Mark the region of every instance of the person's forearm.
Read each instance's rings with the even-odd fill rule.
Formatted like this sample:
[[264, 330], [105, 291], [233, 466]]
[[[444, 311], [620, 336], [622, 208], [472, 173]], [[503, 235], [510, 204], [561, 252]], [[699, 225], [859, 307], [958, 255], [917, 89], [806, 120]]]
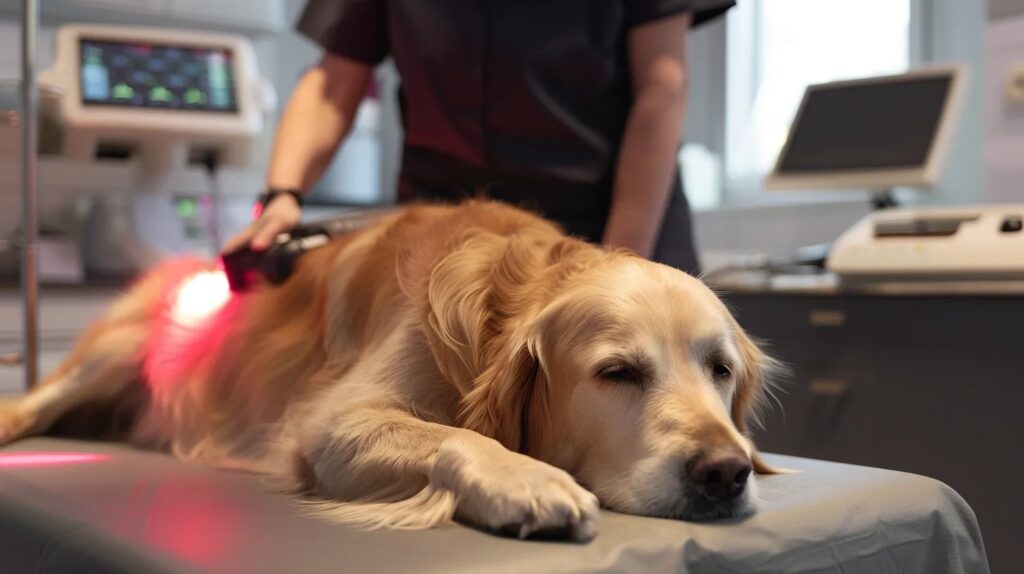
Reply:
[[676, 176], [678, 146], [680, 141], [685, 107], [685, 82], [680, 82], [678, 86], [660, 86], [647, 89], [640, 93], [634, 103], [623, 137], [615, 175], [611, 210], [604, 237], [604, 243], [611, 246], [628, 248], [645, 257], [652, 257], [672, 185], [671, 178]]
[[305, 73], [294, 90], [277, 129], [267, 175], [267, 184], [272, 187], [308, 191], [320, 178], [331, 162], [338, 147], [352, 126], [355, 114], [367, 86], [371, 71], [354, 62], [326, 59]]

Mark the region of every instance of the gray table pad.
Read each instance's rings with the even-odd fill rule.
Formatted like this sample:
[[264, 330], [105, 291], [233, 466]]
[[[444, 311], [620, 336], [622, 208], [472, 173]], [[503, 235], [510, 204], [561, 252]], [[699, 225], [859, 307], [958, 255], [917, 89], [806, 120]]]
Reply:
[[906, 473], [782, 456], [766, 457], [774, 464], [802, 471], [797, 473], [761, 479], [762, 511], [748, 519], [699, 524], [603, 512], [595, 539], [587, 544], [514, 540], [456, 525], [425, 531], [366, 531], [303, 516], [287, 497], [267, 492], [258, 477], [215, 470], [117, 444], [36, 438], [0, 449], [0, 572], [233, 572], [244, 573], [387, 572], [461, 573], [468, 572], [788, 572], [898, 573], [989, 572], [980, 532], [973, 511], [957, 493], [938, 481]]

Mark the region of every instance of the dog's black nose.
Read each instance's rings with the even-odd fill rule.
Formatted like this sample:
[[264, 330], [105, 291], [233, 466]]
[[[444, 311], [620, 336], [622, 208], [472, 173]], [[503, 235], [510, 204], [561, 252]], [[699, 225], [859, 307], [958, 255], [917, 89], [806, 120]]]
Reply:
[[704, 494], [710, 498], [720, 500], [729, 500], [738, 496], [743, 492], [752, 468], [749, 458], [739, 453], [729, 453], [701, 457], [686, 466], [690, 479], [698, 485]]

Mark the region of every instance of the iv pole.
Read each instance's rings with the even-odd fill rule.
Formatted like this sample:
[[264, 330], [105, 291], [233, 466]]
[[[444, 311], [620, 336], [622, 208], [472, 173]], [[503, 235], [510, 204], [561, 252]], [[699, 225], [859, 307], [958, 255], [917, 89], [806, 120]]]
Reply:
[[22, 131], [22, 260], [21, 278], [23, 302], [24, 352], [25, 384], [26, 390], [30, 390], [36, 385], [38, 374], [38, 321], [37, 230], [36, 198], [37, 190], [38, 94], [35, 71], [39, 0], [22, 0], [21, 45]]

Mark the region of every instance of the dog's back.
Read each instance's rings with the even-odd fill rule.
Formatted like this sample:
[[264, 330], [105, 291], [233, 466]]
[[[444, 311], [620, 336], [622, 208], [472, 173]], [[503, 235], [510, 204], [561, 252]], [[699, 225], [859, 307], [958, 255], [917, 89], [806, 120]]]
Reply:
[[262, 458], [279, 434], [288, 412], [316, 400], [320, 392], [343, 375], [359, 357], [382, 342], [407, 313], [423, 313], [426, 284], [436, 263], [469, 239], [480, 234], [508, 235], [530, 226], [552, 242], [563, 238], [553, 226], [537, 217], [491, 202], [470, 202], [458, 207], [422, 206], [408, 208], [363, 231], [347, 236], [302, 257], [292, 277], [280, 287], [261, 287], [249, 293], [232, 296], [208, 316], [184, 325], [175, 314], [175, 304], [183, 285], [200, 274], [217, 272], [211, 263], [194, 259], [170, 260], [146, 275], [82, 336], [68, 359], [13, 411], [0, 416], [0, 444], [26, 435], [41, 433], [78, 414], [128, 411], [132, 441], [147, 447], [169, 449], [179, 456], [219, 465]]

